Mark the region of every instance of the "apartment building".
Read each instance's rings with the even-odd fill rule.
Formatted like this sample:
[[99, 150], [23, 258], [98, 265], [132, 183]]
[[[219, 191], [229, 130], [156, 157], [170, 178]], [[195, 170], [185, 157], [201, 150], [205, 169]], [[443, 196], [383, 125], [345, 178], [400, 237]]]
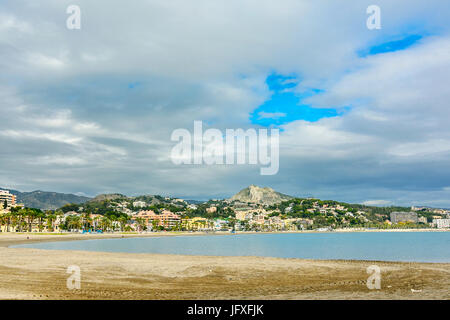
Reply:
[[10, 208], [16, 205], [16, 196], [12, 194], [8, 191], [4, 190], [0, 190], [0, 205], [2, 209], [5, 201], [6, 199], [7, 204], [7, 208]]
[[156, 222], [156, 225], [161, 226], [168, 228], [172, 228], [174, 227], [181, 222], [181, 220], [180, 216], [173, 213], [171, 211], [165, 210], [160, 214], [156, 214], [154, 211], [150, 210], [145, 210], [147, 211], [140, 211], [136, 216], [135, 214], [134, 218], [140, 218], [145, 220], [148, 226], [153, 225], [154, 222]]
[[163, 210], [163, 211], [159, 216], [159, 224], [167, 228], [172, 228], [181, 223], [181, 219], [180, 216], [167, 210]]

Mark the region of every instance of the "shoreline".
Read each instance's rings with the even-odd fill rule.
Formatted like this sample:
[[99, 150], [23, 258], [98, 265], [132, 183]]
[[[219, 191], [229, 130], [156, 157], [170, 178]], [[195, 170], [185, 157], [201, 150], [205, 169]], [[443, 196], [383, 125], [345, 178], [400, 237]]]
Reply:
[[125, 238], [142, 238], [155, 237], [178, 236], [198, 236], [231, 235], [260, 234], [302, 234], [311, 233], [315, 234], [332, 233], [351, 233], [374, 232], [449, 232], [450, 229], [360, 229], [338, 229], [330, 231], [318, 231], [314, 230], [292, 231], [261, 232], [251, 231], [240, 231], [233, 233], [227, 231], [191, 232], [186, 231], [135, 233], [111, 233], [97, 234], [85, 233], [86, 234], [77, 233], [0, 233], [0, 247], [8, 247], [16, 245], [35, 243], [46, 242], [75, 241], [84, 240], [110, 239]]

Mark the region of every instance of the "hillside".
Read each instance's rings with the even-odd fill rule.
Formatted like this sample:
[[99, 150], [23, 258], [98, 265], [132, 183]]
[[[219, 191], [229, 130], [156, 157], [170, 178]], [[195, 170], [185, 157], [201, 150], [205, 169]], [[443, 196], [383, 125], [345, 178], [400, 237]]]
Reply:
[[98, 202], [114, 200], [121, 199], [127, 199], [127, 196], [120, 194], [114, 193], [116, 194], [100, 194], [96, 196], [96, 197], [89, 200], [89, 202]]
[[236, 201], [248, 203], [253, 203], [266, 205], [270, 205], [283, 202], [282, 201], [293, 199], [293, 197], [274, 191], [272, 188], [266, 187], [259, 187], [254, 185], [250, 185], [250, 186], [242, 190], [229, 199], [231, 201]]
[[2, 189], [9, 191], [17, 197], [17, 203], [23, 203], [26, 207], [42, 209], [43, 210], [51, 210], [59, 208], [66, 204], [71, 203], [77, 203], [75, 204], [83, 203], [91, 199], [83, 196], [79, 196], [72, 194], [67, 194], [54, 192], [50, 192], [42, 191], [38, 190], [30, 192], [21, 192], [16, 190]]

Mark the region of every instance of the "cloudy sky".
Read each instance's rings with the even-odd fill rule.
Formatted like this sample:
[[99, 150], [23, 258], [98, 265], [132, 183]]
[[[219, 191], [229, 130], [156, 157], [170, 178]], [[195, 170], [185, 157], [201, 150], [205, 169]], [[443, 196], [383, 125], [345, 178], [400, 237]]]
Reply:
[[[118, 192], [129, 195], [160, 194], [196, 199], [228, 197], [250, 184], [269, 186], [286, 194], [381, 205], [422, 205], [450, 207], [450, 1], [382, 0], [373, 1], [241, 0], [144, 0], [127, 2], [112, 0], [1, 0], [0, 8], [0, 186], [26, 191], [41, 190], [76, 193], [91, 196], [101, 193]], [[206, 128], [280, 128], [280, 167], [277, 175], [260, 176], [259, 165], [174, 165], [169, 156], [175, 143], [169, 139], [174, 129], [183, 128], [193, 131], [193, 120], [202, 120]], [[68, 30], [66, 8], [74, 3], [81, 8], [81, 30]], [[381, 30], [368, 30], [366, 8], [372, 4], [381, 7]]]

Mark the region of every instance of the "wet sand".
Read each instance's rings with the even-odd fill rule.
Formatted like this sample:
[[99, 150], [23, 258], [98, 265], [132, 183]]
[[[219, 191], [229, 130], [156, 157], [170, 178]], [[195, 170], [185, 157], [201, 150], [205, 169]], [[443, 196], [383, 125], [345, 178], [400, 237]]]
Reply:
[[[28, 249], [22, 248], [8, 248], [9, 245], [41, 241], [64, 241], [86, 239], [119, 237], [134, 237], [143, 235], [68, 235], [0, 234], [0, 299], [446, 299], [450, 299], [450, 263], [419, 263], [290, 259], [259, 257], [224, 257], [90, 252]], [[378, 265], [381, 269], [381, 290], [369, 290], [366, 285], [367, 275], [366, 268], [371, 265]], [[81, 271], [81, 290], [69, 290], [66, 284], [68, 277], [67, 268], [73, 265], [79, 266]]]

